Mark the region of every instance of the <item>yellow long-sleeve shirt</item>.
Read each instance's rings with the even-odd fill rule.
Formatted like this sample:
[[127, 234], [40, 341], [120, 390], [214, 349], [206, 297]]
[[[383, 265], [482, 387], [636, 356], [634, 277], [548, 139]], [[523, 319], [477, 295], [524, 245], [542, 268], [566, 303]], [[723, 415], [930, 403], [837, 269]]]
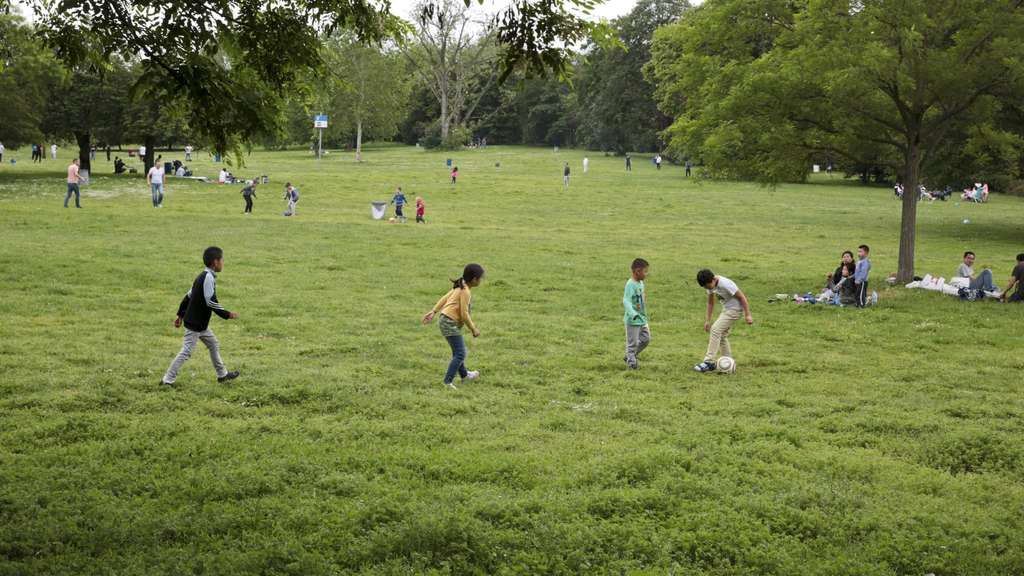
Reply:
[[460, 326], [464, 324], [472, 331], [476, 332], [476, 328], [470, 316], [471, 293], [469, 287], [467, 286], [463, 288], [454, 288], [441, 298], [434, 307], [433, 312], [443, 314], [454, 321]]

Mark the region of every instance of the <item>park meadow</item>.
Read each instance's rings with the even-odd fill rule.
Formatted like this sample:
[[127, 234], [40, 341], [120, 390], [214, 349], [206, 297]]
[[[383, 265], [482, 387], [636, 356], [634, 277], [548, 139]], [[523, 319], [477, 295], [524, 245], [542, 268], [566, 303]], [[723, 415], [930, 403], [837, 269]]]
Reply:
[[[242, 187], [169, 179], [163, 209], [154, 209], [142, 174], [115, 177], [101, 154], [79, 210], [62, 208], [67, 154], [32, 165], [24, 148], [0, 169], [0, 574], [595, 574], [1008, 575], [1024, 573], [1024, 308], [885, 285], [896, 268], [900, 207], [891, 190], [817, 173], [806, 183], [774, 187], [685, 177], [680, 166], [654, 167], [647, 156], [634, 156], [630, 174], [620, 158], [582, 151], [505, 147], [439, 153], [399, 146], [369, 146], [361, 163], [339, 151], [318, 160], [305, 150], [251, 152], [232, 172], [245, 179], [265, 175], [251, 216], [243, 215]], [[1024, 199], [996, 194], [987, 205], [943, 201], [918, 205], [918, 272], [950, 277], [968, 248], [1004, 287], [1024, 235]], [[217, 295], [239, 320], [212, 320], [228, 368], [241, 370], [240, 379], [219, 385], [202, 348], [185, 366], [174, 389], [157, 383], [182, 341], [171, 321], [210, 244], [226, 252]], [[473, 316], [483, 335], [469, 342], [468, 365], [482, 377], [453, 391], [441, 385], [449, 351], [437, 328], [418, 322], [469, 261], [486, 267], [484, 283], [474, 291]], [[755, 323], [734, 328], [735, 375], [697, 374], [690, 368], [704, 354], [704, 292], [694, 280], [704, 266], [735, 280], [750, 298]], [[863, 310], [769, 301], [775, 294], [817, 292], [845, 249], [870, 244], [878, 305]], [[636, 372], [623, 365], [622, 289], [636, 256], [652, 263], [647, 288], [652, 342]], [[426, 225], [372, 220], [370, 202], [390, 200], [396, 186], [426, 202]], [[301, 189], [296, 217], [284, 218], [284, 182]], [[194, 172], [214, 178], [220, 166], [198, 151]], [[448, 158], [461, 170], [457, 185], [448, 182]], [[569, 187], [562, 187], [563, 163], [573, 168]]]

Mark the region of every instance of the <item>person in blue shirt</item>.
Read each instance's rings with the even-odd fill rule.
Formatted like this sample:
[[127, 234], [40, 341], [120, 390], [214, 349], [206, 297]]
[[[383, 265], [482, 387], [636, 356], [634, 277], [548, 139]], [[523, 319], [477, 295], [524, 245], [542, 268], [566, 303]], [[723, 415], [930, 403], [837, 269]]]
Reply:
[[407, 221], [404, 216], [403, 209], [407, 201], [400, 186], [397, 190], [390, 203], [395, 205], [395, 210], [396, 218], [403, 223]]

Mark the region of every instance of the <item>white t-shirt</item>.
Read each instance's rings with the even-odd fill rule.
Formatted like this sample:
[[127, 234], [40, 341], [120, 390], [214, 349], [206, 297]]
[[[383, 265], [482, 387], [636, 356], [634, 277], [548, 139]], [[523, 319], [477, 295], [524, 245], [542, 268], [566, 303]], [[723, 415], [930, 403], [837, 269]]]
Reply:
[[191, 154], [192, 150], [193, 150], [191, 146], [190, 145], [186, 145], [184, 150], [187, 154]]
[[707, 291], [710, 294], [714, 293], [722, 304], [724, 308], [738, 310], [743, 310], [740, 301], [734, 296], [739, 289], [737, 285], [729, 279], [722, 276], [718, 276], [718, 282], [715, 288]]
[[225, 170], [221, 170], [218, 177], [218, 182], [221, 183], [225, 183], [227, 178], [227, 173]]
[[153, 166], [148, 173], [152, 184], [162, 184], [164, 180], [164, 175], [165, 175], [163, 167], [157, 166]]
[[2, 154], [4, 152], [5, 148], [3, 144], [1, 142], [0, 145], [0, 154]]
[[144, 157], [146, 153], [146, 147], [144, 146], [140, 146], [139, 149], [139, 153], [140, 157]]

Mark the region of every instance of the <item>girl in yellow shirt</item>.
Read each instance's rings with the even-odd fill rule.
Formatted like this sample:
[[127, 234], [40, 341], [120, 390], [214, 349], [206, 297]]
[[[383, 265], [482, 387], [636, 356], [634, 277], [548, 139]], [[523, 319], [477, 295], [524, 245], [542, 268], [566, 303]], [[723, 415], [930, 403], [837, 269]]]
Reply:
[[452, 351], [452, 357], [443, 382], [448, 388], [457, 389], [453, 379], [457, 373], [463, 380], [473, 380], [479, 377], [479, 371], [468, 371], [465, 366], [467, 351], [460, 327], [465, 325], [470, 329], [473, 337], [480, 337], [480, 332], [474, 324], [470, 315], [471, 303], [471, 289], [480, 285], [484, 275], [484, 268], [477, 264], [469, 264], [464, 269], [462, 277], [453, 281], [453, 288], [439, 300], [432, 310], [423, 317], [423, 324], [429, 324], [436, 314], [440, 312], [439, 326], [442, 334], [448, 342]]

